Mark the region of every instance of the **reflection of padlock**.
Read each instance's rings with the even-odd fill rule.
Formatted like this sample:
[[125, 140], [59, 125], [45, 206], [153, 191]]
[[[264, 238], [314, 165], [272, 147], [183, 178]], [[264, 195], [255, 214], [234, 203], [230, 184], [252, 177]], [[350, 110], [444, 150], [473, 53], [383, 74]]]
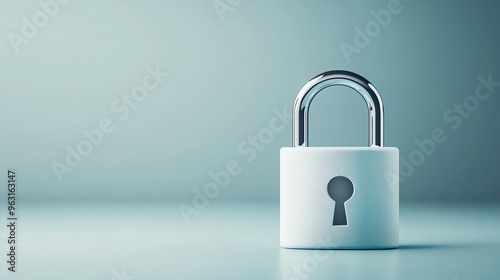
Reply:
[[[343, 71], [329, 71], [315, 77], [303, 87], [296, 98], [293, 110], [293, 146], [280, 149], [280, 242], [282, 247], [289, 248], [360, 249], [383, 248], [397, 248], [399, 243], [398, 231], [399, 225], [399, 149], [392, 147], [383, 147], [383, 106], [381, 98], [374, 86], [364, 78], [354, 73]], [[370, 147], [308, 147], [308, 111], [312, 100], [322, 89], [337, 85], [346, 86], [353, 89], [362, 95], [368, 106], [370, 129]]]

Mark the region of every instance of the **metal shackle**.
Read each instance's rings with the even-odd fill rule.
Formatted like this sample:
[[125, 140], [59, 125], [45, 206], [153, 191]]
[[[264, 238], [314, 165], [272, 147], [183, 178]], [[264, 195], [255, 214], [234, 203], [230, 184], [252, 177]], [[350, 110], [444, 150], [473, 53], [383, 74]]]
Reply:
[[308, 147], [308, 117], [310, 104], [316, 95], [322, 90], [331, 86], [345, 86], [353, 89], [361, 95], [366, 102], [369, 112], [369, 146], [374, 147], [374, 146], [383, 147], [383, 103], [380, 95], [371, 83], [363, 77], [355, 73], [342, 70], [336, 70], [323, 73], [315, 77], [304, 85], [298, 94], [294, 104], [292, 120], [293, 126], [293, 136], [292, 147]]

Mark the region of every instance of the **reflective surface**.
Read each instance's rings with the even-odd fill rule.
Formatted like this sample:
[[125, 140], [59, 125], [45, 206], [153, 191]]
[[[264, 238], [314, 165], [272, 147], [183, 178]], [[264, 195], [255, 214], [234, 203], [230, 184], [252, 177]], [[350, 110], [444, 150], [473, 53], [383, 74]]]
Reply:
[[[280, 249], [279, 244], [279, 208], [277, 204], [218, 204], [214, 202], [197, 216], [190, 225], [184, 224], [175, 205], [147, 204], [124, 204], [34, 205], [21, 208], [19, 224], [19, 274], [6, 273], [5, 262], [0, 267], [0, 279], [118, 279], [215, 279], [307, 279], [438, 279], [499, 279], [498, 257], [500, 252], [500, 206], [401, 206], [401, 248], [393, 250], [350, 250], [324, 251]], [[5, 253], [6, 243], [2, 234], [1, 251]]]
[[312, 101], [319, 92], [331, 86], [345, 86], [351, 88], [360, 94], [366, 102], [369, 113], [369, 146], [383, 146], [383, 103], [380, 95], [372, 84], [362, 76], [352, 72], [340, 70], [335, 70], [323, 73], [315, 77], [305, 84], [297, 95], [294, 105], [293, 112], [293, 147], [300, 146], [308, 146], [308, 125], [309, 109]]

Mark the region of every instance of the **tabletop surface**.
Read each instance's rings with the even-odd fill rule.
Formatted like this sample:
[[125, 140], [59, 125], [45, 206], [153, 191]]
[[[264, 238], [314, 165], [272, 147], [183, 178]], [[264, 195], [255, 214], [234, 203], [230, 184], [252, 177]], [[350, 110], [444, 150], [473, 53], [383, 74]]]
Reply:
[[[20, 205], [17, 229], [18, 247], [16, 273], [9, 272], [4, 261], [0, 267], [0, 279], [114, 279], [118, 280], [165, 279], [392, 279], [435, 279], [439, 280], [484, 279], [500, 279], [500, 205], [401, 205], [400, 218], [400, 248], [392, 250], [292, 250], [279, 248], [279, 203], [212, 203], [186, 224], [181, 215], [176, 204], [156, 203], [115, 204], [111, 203], [77, 204], [51, 204]], [[0, 250], [5, 259], [7, 250], [6, 227], [0, 230]]]

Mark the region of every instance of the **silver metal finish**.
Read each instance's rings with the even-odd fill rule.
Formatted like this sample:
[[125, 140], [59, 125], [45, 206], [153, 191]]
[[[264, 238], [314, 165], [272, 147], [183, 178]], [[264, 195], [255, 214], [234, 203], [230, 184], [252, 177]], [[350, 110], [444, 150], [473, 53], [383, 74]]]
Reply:
[[383, 147], [383, 103], [380, 95], [372, 84], [362, 76], [348, 71], [338, 70], [334, 70], [323, 73], [315, 77], [305, 84], [298, 94], [294, 104], [293, 113], [293, 147], [303, 146], [304, 147], [308, 146], [308, 116], [310, 104], [316, 95], [322, 90], [331, 86], [346, 86], [353, 89], [363, 97], [367, 105], [369, 112], [369, 146], [376, 146]]

